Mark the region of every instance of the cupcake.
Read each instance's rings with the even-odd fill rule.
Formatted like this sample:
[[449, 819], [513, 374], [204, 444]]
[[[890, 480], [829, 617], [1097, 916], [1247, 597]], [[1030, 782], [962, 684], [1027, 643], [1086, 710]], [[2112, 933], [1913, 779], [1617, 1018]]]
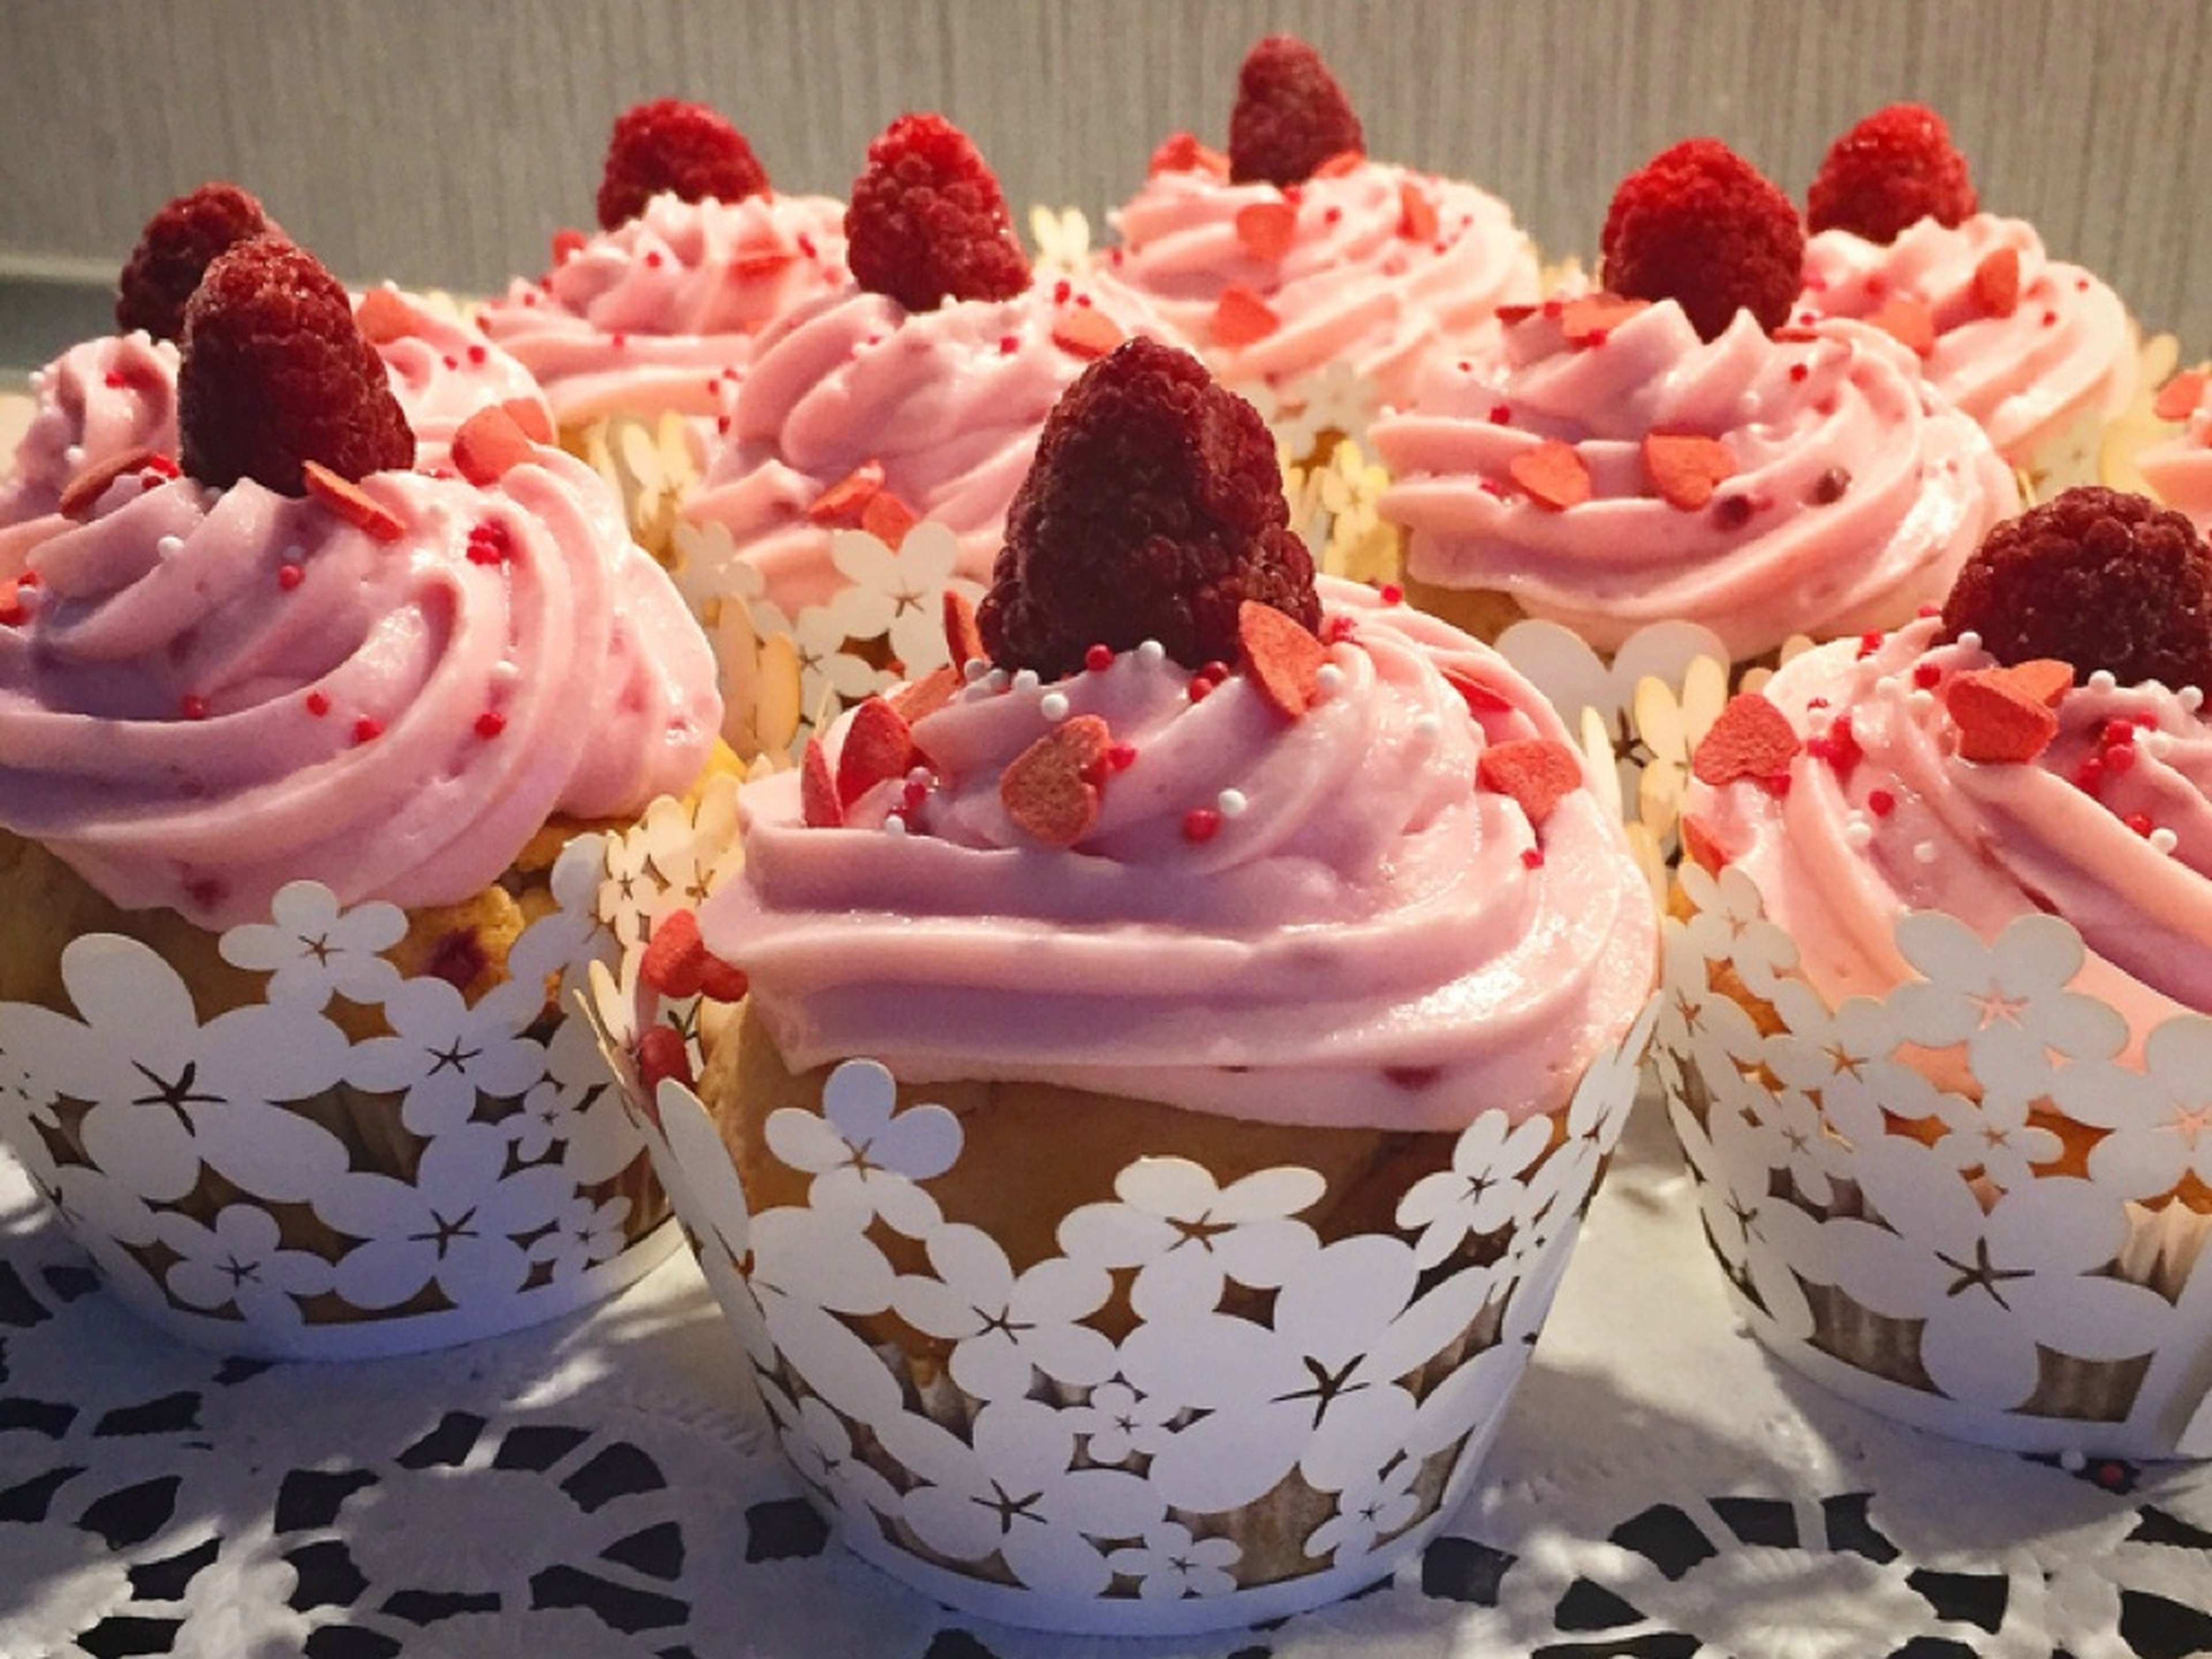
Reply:
[[1908, 343], [1932, 384], [1985, 429], [2008, 463], [2023, 471], [2036, 499], [2096, 478], [2102, 428], [2126, 408], [2136, 388], [2139, 340], [2123, 301], [2107, 284], [2081, 267], [2051, 258], [2031, 223], [1981, 211], [1967, 167], [1939, 115], [1919, 105], [1896, 104], [1869, 116], [1835, 142], [1808, 191], [1803, 288], [1796, 312], [1802, 323], [1842, 317], [1873, 322]]
[[[719, 714], [708, 653], [664, 575], [624, 538], [612, 497], [580, 462], [532, 442], [497, 404], [459, 426], [440, 473], [413, 471], [417, 441], [343, 290], [305, 252], [264, 236], [217, 257], [185, 309], [178, 391], [180, 470], [121, 471], [12, 544], [0, 569], [0, 1047], [9, 1057], [0, 1127], [122, 1297], [174, 1332], [233, 1351], [331, 1356], [447, 1342], [562, 1312], [641, 1272], [664, 1206], [625, 1123], [591, 1103], [604, 1080], [556, 997], [590, 952], [597, 843], [568, 844], [693, 782], [710, 759]], [[224, 1285], [211, 1265], [232, 1258], [254, 1269]]]
[[[1139, 338], [1085, 372], [1048, 422], [978, 618], [952, 607], [964, 667], [861, 704], [809, 747], [805, 765], [740, 791], [743, 858], [686, 927], [656, 927], [639, 975], [698, 951], [746, 976], [746, 1000], [708, 1031], [696, 1095], [666, 1080], [651, 1103], [708, 1273], [740, 1328], [781, 1433], [854, 1549], [946, 1601], [1024, 1624], [1155, 1633], [1247, 1622], [1340, 1596], [1421, 1544], [1468, 1488], [1634, 1084], [1656, 931], [1646, 890], [1549, 706], [1492, 652], [1362, 587], [1315, 580], [1288, 520], [1265, 424], [1183, 351]], [[1012, 1482], [1040, 1495], [1036, 1528], [969, 1501]], [[665, 1024], [638, 1045], [653, 1077], [678, 1070]]]
[[1768, 659], [1794, 634], [1828, 639], [1896, 626], [1941, 597], [1986, 530], [2019, 505], [2013, 477], [1978, 428], [1928, 386], [1905, 349], [1879, 331], [1852, 324], [1807, 331], [1787, 328], [1802, 240], [1795, 210], [1779, 191], [1717, 140], [1692, 139], [1666, 151], [1620, 186], [1604, 228], [1603, 293], [1563, 296], [1508, 316], [1501, 368], [1462, 360], [1442, 366], [1413, 409], [1377, 422], [1371, 439], [1393, 481], [1377, 506], [1404, 533], [1404, 582], [1412, 601], [1488, 640], [1525, 616], [1558, 623], [1609, 656], [1644, 626], [1679, 618], [1708, 628], [1737, 665]]
[[632, 107], [614, 123], [598, 200], [599, 234], [564, 231], [555, 236], [551, 269], [535, 283], [519, 279], [477, 313], [484, 334], [513, 354], [546, 390], [564, 447], [584, 455], [595, 429], [612, 417], [677, 418], [691, 461], [702, 461], [720, 406], [721, 390], [749, 365], [755, 337], [773, 320], [817, 295], [846, 285], [841, 204], [827, 198], [779, 196], [743, 135], [716, 112], [702, 106], [663, 99]]
[[2149, 410], [2153, 420], [2164, 423], [2158, 437], [2133, 452], [2130, 464], [2148, 490], [2163, 504], [2183, 513], [2201, 534], [2212, 532], [2212, 398], [2207, 395], [2212, 377], [2204, 368], [2179, 372], [2160, 386]]
[[1730, 704], [1696, 753], [1679, 919], [1670, 923], [1662, 1049], [1677, 1088], [1674, 1115], [1704, 1190], [1708, 1233], [1763, 1340], [1814, 1377], [1904, 1420], [1996, 1445], [2133, 1455], [2212, 1455], [2203, 1380], [2212, 1351], [2202, 1250], [2212, 1211], [2202, 1047], [2212, 1028], [2212, 740], [2202, 707], [2212, 663], [2212, 556], [2184, 517], [2136, 497], [2084, 487], [1996, 528], [1964, 571], [1942, 611], [1884, 635], [1811, 650]]
[[[872, 143], [847, 219], [852, 283], [793, 312], [760, 337], [750, 368], [732, 392], [726, 426], [700, 489], [681, 512], [679, 574], [720, 637], [727, 638], [722, 611], [745, 608], [741, 636], [793, 635], [811, 660], [842, 653], [858, 678], [817, 677], [800, 702], [814, 711], [827, 684], [847, 696], [890, 684], [890, 657], [916, 678], [943, 660], [937, 594], [951, 581], [978, 592], [1002, 543], [1006, 514], [1053, 404], [1083, 368], [1132, 334], [1163, 331], [1142, 301], [1075, 280], [1033, 281], [994, 176], [967, 137], [937, 114], [908, 114]], [[749, 730], [753, 701], [731, 684], [731, 720]], [[859, 530], [875, 538], [860, 556], [839, 554]], [[907, 547], [908, 532], [920, 521], [932, 527]]]
[[1230, 386], [1263, 406], [1292, 459], [1323, 456], [1336, 437], [1358, 434], [1380, 406], [1409, 402], [1425, 361], [1442, 355], [1486, 358], [1495, 351], [1498, 309], [1541, 297], [1534, 248], [1503, 202], [1476, 186], [1367, 158], [1362, 125], [1339, 83], [1310, 44], [1287, 35], [1259, 41], [1242, 64], [1225, 156], [1181, 132], [1159, 146], [1143, 187], [1109, 218], [1120, 240], [1106, 254], [1103, 278], [1142, 294]]

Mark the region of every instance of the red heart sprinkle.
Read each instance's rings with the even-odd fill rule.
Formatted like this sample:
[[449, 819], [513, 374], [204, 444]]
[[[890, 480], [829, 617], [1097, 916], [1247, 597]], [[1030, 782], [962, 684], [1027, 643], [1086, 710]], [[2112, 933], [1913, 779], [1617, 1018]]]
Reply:
[[1365, 154], [1359, 149], [1346, 149], [1330, 157], [1315, 168], [1311, 177], [1317, 179], [1338, 177], [1351, 173], [1365, 163]]
[[1697, 818], [1686, 816], [1680, 820], [1683, 851], [1700, 867], [1711, 874], [1717, 874], [1727, 860], [1725, 853], [1718, 842]]
[[919, 758], [907, 720], [883, 696], [871, 696], [856, 707], [845, 734], [836, 769], [836, 788], [841, 808], [848, 806], [878, 782], [903, 777]]
[[1401, 180], [1398, 188], [1401, 213], [1398, 231], [1399, 237], [1419, 243], [1428, 243], [1436, 237], [1438, 228], [1438, 216], [1434, 204], [1425, 192], [1410, 180]]
[[419, 331], [420, 320], [411, 307], [391, 289], [378, 286], [367, 291], [355, 312], [356, 325], [363, 337], [374, 345], [386, 344]]
[[452, 444], [453, 463], [468, 482], [481, 487], [494, 483], [512, 467], [532, 458], [535, 448], [518, 422], [502, 406], [490, 405], [471, 416], [455, 432]]
[[1051, 336], [1054, 343], [1079, 360], [1092, 361], [1109, 354], [1124, 338], [1120, 327], [1094, 307], [1073, 307], [1061, 313], [1055, 321]]
[[1933, 354], [1936, 337], [1933, 315], [1925, 305], [1917, 301], [1900, 297], [1889, 300], [1867, 319], [1871, 325], [1891, 335], [1923, 359]]
[[1960, 757], [1978, 763], [2026, 763], [2041, 755], [2057, 732], [2057, 720], [2052, 709], [2004, 669], [1969, 672], [1955, 676], [1943, 695], [1946, 706], [1959, 730]]
[[637, 1048], [637, 1067], [647, 1098], [644, 1106], [657, 1125], [659, 1121], [657, 1106], [652, 1102], [661, 1081], [673, 1079], [690, 1088], [694, 1082], [688, 1048], [682, 1034], [668, 1024], [657, 1024], [641, 1035]]
[[1173, 172], [1202, 171], [1225, 179], [1231, 168], [1226, 155], [1203, 145], [1188, 131], [1178, 131], [1162, 142], [1152, 155], [1147, 171], [1152, 174]]
[[1236, 234], [1245, 252], [1255, 260], [1269, 264], [1279, 263], [1294, 243], [1297, 214], [1296, 207], [1285, 201], [1265, 200], [1249, 204], [1238, 210], [1234, 221]]
[[1564, 796], [1582, 787], [1584, 781], [1579, 756], [1565, 744], [1550, 738], [1518, 738], [1486, 747], [1477, 763], [1478, 787], [1512, 797], [1522, 807], [1532, 825], [1541, 825]]
[[336, 514], [380, 542], [394, 542], [404, 536], [404, 525], [395, 514], [369, 496], [360, 486], [313, 459], [302, 463], [303, 479], [308, 494], [314, 496]]
[[1507, 696], [1490, 685], [1456, 668], [1446, 667], [1440, 670], [1445, 680], [1462, 697], [1478, 720], [1486, 713], [1509, 712], [1514, 706]]
[[941, 665], [922, 678], [901, 684], [886, 695], [891, 706], [909, 727], [947, 704], [963, 684], [962, 677], [955, 668]]
[[1789, 763], [1802, 747], [1801, 740], [1782, 710], [1759, 691], [1739, 693], [1728, 703], [1697, 748], [1692, 762], [1692, 773], [1698, 781], [1717, 787], [1746, 777], [1766, 784], [1786, 777]]
[[1296, 720], [1307, 712], [1319, 696], [1319, 672], [1328, 660], [1328, 650], [1316, 637], [1281, 610], [1249, 599], [1240, 605], [1237, 633], [1245, 676], [1265, 702], [1288, 719]]
[[1643, 462], [1655, 491], [1667, 504], [1686, 512], [1699, 510], [1711, 501], [1718, 484], [1736, 473], [1733, 456], [1722, 441], [1704, 435], [1655, 433], [1646, 434], [1642, 445]]
[[800, 788], [803, 823], [810, 828], [840, 828], [844, 823], [842, 804], [827, 761], [826, 753], [818, 738], [810, 738], [803, 755], [800, 770]]
[[968, 661], [985, 659], [986, 652], [980, 634], [974, 605], [963, 595], [948, 589], [943, 596], [943, 623], [950, 659], [956, 669]]
[[1072, 847], [1086, 836], [1097, 823], [1112, 740], [1105, 720], [1093, 714], [1070, 718], [1036, 741], [1010, 764], [1000, 778], [1000, 796], [1012, 822], [1040, 843], [1054, 848]]
[[885, 473], [879, 461], [869, 460], [822, 492], [805, 510], [809, 521], [818, 526], [853, 528], [860, 526], [864, 508], [883, 489]]
[[1231, 284], [1222, 290], [1212, 317], [1211, 337], [1216, 345], [1233, 349], [1250, 344], [1273, 333], [1279, 325], [1279, 319], [1252, 289], [1241, 284]]
[[884, 489], [868, 499], [861, 509], [860, 527], [892, 550], [896, 551], [920, 517], [894, 493]]
[[535, 398], [520, 398], [507, 400], [500, 405], [533, 443], [549, 444], [554, 441], [555, 433], [544, 406]]
[[88, 465], [74, 475], [62, 492], [55, 510], [64, 517], [75, 520], [88, 511], [118, 478], [146, 467], [162, 458], [153, 449], [140, 447]]
[[1647, 307], [1650, 302], [1606, 293], [1599, 293], [1577, 298], [1565, 305], [1559, 318], [1565, 339], [1574, 344], [1600, 343], [1611, 331]]
[[1978, 263], [1971, 279], [1973, 295], [1984, 311], [1994, 317], [2002, 318], [2012, 316], [2017, 307], [2021, 286], [2018, 251], [2009, 246], [1994, 250]]
[[2208, 378], [2203, 372], [2191, 369], [2177, 374], [2160, 389], [2153, 406], [2154, 415], [2163, 421], [2184, 421], [2193, 413], [2202, 401]]
[[1555, 512], [1589, 501], [1593, 490], [1587, 466], [1571, 446], [1559, 440], [1550, 440], [1515, 456], [1507, 468], [1513, 482], [1539, 506]]

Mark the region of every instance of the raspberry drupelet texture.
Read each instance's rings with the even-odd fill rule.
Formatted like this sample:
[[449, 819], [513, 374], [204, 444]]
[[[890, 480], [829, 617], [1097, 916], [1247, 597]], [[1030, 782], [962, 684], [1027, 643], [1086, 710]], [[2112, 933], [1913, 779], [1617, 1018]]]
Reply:
[[1942, 611], [1944, 639], [1972, 630], [2002, 664], [2052, 658], [2071, 664], [2079, 680], [2104, 669], [2125, 685], [2155, 678], [2172, 688], [2212, 689], [2212, 554], [2186, 517], [2137, 495], [2100, 487], [2080, 487], [1996, 526], [1960, 572]]
[[1171, 347], [1138, 337], [1087, 368], [1063, 396], [1045, 424], [1033, 466], [1009, 509], [1006, 540], [977, 617], [986, 653], [1000, 668], [1058, 678], [1081, 670], [1093, 646], [1122, 651], [1157, 639], [1173, 659], [1194, 670], [1239, 659], [1238, 607], [1248, 599], [1273, 606], [1310, 631], [1319, 629], [1320, 611], [1309, 550], [1289, 526], [1273, 437], [1252, 406], [1218, 385], [1195, 357]]
[[256, 198], [234, 184], [213, 180], [168, 202], [149, 220], [120, 274], [115, 317], [120, 331], [143, 329], [155, 339], [176, 341], [182, 336], [185, 308], [211, 261], [240, 241], [280, 232]]
[[853, 187], [846, 217], [848, 267], [860, 288], [896, 300], [913, 313], [936, 310], [945, 300], [997, 301], [1026, 290], [1032, 278], [997, 179], [967, 135], [939, 115], [917, 112], [902, 116], [870, 145], [866, 167]]
[[744, 136], [720, 113], [704, 106], [671, 98], [636, 105], [617, 118], [612, 130], [596, 205], [601, 228], [611, 231], [639, 215], [654, 195], [671, 191], [689, 203], [712, 198], [732, 203], [769, 190], [769, 178]]
[[1716, 139], [1695, 138], [1675, 144], [1623, 180], [1613, 199], [1601, 234], [1601, 279], [1607, 289], [1628, 298], [1678, 302], [1701, 337], [1711, 342], [1724, 331], [1740, 310], [1748, 310], [1769, 334], [1786, 322], [1802, 284], [1805, 234], [1796, 210], [1787, 197], [1741, 157]]
[[1303, 183], [1334, 155], [1364, 150], [1364, 131], [1344, 91], [1314, 47], [1293, 35], [1274, 35], [1258, 41], [1243, 62], [1230, 127], [1229, 151], [1233, 183], [1270, 182], [1280, 186]]
[[273, 235], [242, 242], [214, 260], [185, 310], [178, 392], [182, 469], [204, 484], [226, 487], [248, 477], [283, 495], [306, 494], [303, 464], [313, 460], [349, 480], [412, 465], [416, 445], [380, 356], [360, 333], [346, 290], [311, 254]]
[[1954, 227], [1975, 212], [1978, 204], [1966, 160], [1954, 147], [1942, 118], [1923, 105], [1902, 103], [1884, 107], [1858, 122], [1832, 144], [1808, 192], [1807, 225], [1813, 233], [1839, 228], [1886, 246], [1921, 217], [1932, 217], [1946, 227]]

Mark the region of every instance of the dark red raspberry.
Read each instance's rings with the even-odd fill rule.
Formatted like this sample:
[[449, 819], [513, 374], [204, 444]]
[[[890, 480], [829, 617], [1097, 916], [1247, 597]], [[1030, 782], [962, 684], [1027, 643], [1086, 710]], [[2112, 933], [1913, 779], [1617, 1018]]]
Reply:
[[946, 300], [1001, 301], [1023, 292], [1030, 285], [1030, 265], [1015, 235], [999, 181], [967, 135], [937, 113], [910, 113], [896, 119], [869, 147], [866, 167], [853, 187], [845, 222], [848, 267], [860, 288], [895, 299], [912, 313], [934, 310]]
[[2212, 690], [2212, 554], [2186, 517], [2137, 495], [2100, 487], [2080, 487], [1994, 527], [1960, 572], [1942, 613], [1945, 641], [1972, 629], [2002, 664], [2054, 658], [2072, 664], [2078, 680], [2103, 669], [2127, 685], [2154, 678], [2174, 689], [2189, 684]]
[[1978, 204], [1966, 160], [1954, 147], [1942, 118], [1923, 105], [1902, 103], [1885, 107], [1860, 121], [1832, 145], [1808, 193], [1807, 225], [1813, 233], [1838, 228], [1885, 246], [1922, 217], [1932, 217], [1949, 228], [1974, 213]]
[[635, 105], [617, 118], [612, 130], [597, 201], [599, 222], [611, 231], [639, 215], [654, 195], [671, 191], [689, 203], [712, 198], [732, 203], [769, 190], [768, 176], [743, 135], [720, 113], [705, 106], [671, 98]]
[[210, 262], [236, 243], [267, 234], [282, 234], [255, 198], [234, 185], [214, 180], [168, 202], [147, 222], [120, 274], [115, 313], [118, 330], [143, 329], [155, 338], [174, 341], [181, 337], [185, 308]]
[[1259, 40], [1243, 62], [1230, 128], [1229, 149], [1232, 182], [1271, 182], [1279, 186], [1304, 182], [1334, 155], [1364, 150], [1364, 130], [1342, 88], [1313, 46], [1293, 35], [1274, 35]]
[[1675, 144], [1623, 180], [1613, 199], [1601, 234], [1601, 279], [1607, 289], [1629, 298], [1677, 301], [1702, 338], [1711, 341], [1724, 331], [1740, 310], [1748, 309], [1768, 333], [1786, 323], [1802, 280], [1803, 230], [1790, 198], [1717, 139], [1695, 138]]
[[183, 471], [204, 483], [223, 488], [248, 477], [285, 495], [305, 495], [302, 465], [311, 459], [355, 482], [374, 471], [410, 467], [415, 457], [415, 438], [392, 391], [383, 362], [359, 332], [346, 290], [311, 254], [276, 236], [241, 242], [214, 260], [185, 310], [178, 395]]
[[1034, 464], [1009, 509], [1006, 536], [977, 618], [987, 654], [1000, 667], [1057, 678], [1081, 670], [1093, 645], [1124, 651], [1154, 638], [1185, 667], [1237, 660], [1239, 605], [1258, 599], [1317, 631], [1321, 616], [1309, 550], [1290, 528], [1273, 439], [1253, 407], [1217, 384], [1195, 357], [1140, 336], [1085, 369], [1047, 418]]

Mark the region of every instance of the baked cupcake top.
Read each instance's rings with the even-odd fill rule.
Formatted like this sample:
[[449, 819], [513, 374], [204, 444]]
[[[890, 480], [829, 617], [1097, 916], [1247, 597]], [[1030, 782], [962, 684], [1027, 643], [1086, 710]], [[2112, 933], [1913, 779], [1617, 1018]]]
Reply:
[[2182, 516], [2111, 490], [2080, 488], [1996, 528], [1962, 576], [1943, 610], [1888, 635], [1833, 643], [1788, 661], [1762, 689], [1733, 702], [1698, 750], [1686, 812], [1686, 842], [1703, 864], [1739, 866], [1758, 886], [1768, 914], [1797, 944], [1806, 975], [1827, 999], [1883, 994], [1910, 975], [1894, 943], [1894, 923], [1905, 910], [1941, 910], [1990, 939], [2015, 917], [2055, 914], [2078, 929], [2090, 955], [2076, 986], [2120, 1012], [2136, 1036], [2179, 1008], [2212, 1012], [2212, 735], [2203, 714], [2203, 688], [2212, 672], [2212, 555]]
[[1607, 281], [1640, 292], [1559, 298], [1507, 319], [1504, 367], [1493, 373], [1462, 360], [1441, 369], [1413, 410], [1377, 422], [1370, 440], [1394, 478], [1379, 510], [1408, 532], [1404, 567], [1412, 579], [1452, 590], [1495, 590], [1610, 652], [1649, 623], [1682, 617], [1711, 629], [1737, 661], [1769, 653], [1796, 632], [1830, 636], [1897, 624], [1942, 595], [1985, 530], [2019, 505], [2015, 482], [1978, 428], [1929, 389], [1904, 348], [1878, 331], [1845, 323], [1809, 332], [1783, 328], [1796, 270], [1795, 210], [1739, 159], [1710, 141], [1691, 141], [1624, 182], [1607, 228]]
[[1288, 35], [1261, 40], [1243, 62], [1225, 156], [1180, 133], [1157, 150], [1146, 183], [1110, 218], [1119, 235], [1102, 276], [1140, 293], [1229, 385], [1282, 386], [1337, 366], [1367, 381], [1377, 403], [1402, 404], [1412, 396], [1424, 357], [1438, 351], [1484, 352], [1492, 348], [1498, 307], [1540, 297], [1534, 248], [1503, 202], [1474, 185], [1368, 159], [1359, 123], [1336, 82], [1310, 46]]
[[2050, 465], [2055, 450], [2118, 413], [2136, 391], [2136, 339], [2122, 300], [2106, 283], [2081, 267], [2050, 258], [2036, 229], [2027, 222], [1981, 211], [1966, 167], [1939, 116], [1920, 106], [1898, 105], [1876, 112], [1836, 142], [1811, 190], [1800, 321], [1845, 318], [1875, 322], [1908, 343], [1935, 386], [1985, 428], [2008, 463], [2036, 472]]
[[849, 213], [854, 284], [817, 299], [767, 331], [729, 403], [726, 430], [684, 519], [726, 527], [739, 552], [767, 577], [769, 596], [791, 612], [826, 599], [840, 581], [826, 551], [831, 530], [867, 524], [892, 544], [917, 518], [944, 524], [958, 538], [960, 575], [982, 579], [999, 548], [1008, 505], [1030, 465], [1047, 413], [1082, 368], [1133, 333], [1164, 331], [1143, 302], [1084, 281], [1033, 282], [994, 175], [964, 135], [934, 114], [902, 117], [873, 143]]
[[301, 250], [267, 238], [236, 246], [214, 263], [188, 311], [179, 382], [183, 476], [132, 467], [85, 496], [0, 571], [0, 823], [46, 845], [121, 906], [167, 906], [210, 928], [261, 915], [285, 881], [313, 878], [349, 903], [372, 896], [410, 906], [459, 900], [491, 883], [550, 817], [622, 815], [690, 781], [705, 762], [720, 716], [708, 651], [658, 567], [627, 539], [616, 503], [587, 467], [530, 441], [497, 407], [458, 431], [448, 475], [409, 471], [416, 447], [380, 361], [356, 331], [345, 293]]
[[1656, 929], [1648, 893], [1549, 706], [1499, 658], [1449, 628], [1340, 583], [1316, 591], [1304, 547], [1290, 534], [1265, 426], [1180, 350], [1137, 339], [1087, 372], [1058, 406], [1009, 520], [1008, 543], [975, 630], [955, 605], [953, 656], [968, 665], [859, 707], [809, 750], [804, 768], [744, 791], [744, 869], [701, 914], [707, 945], [749, 974], [754, 1005], [793, 1066], [868, 1054], [912, 1082], [976, 1076], [1043, 1079], [1264, 1121], [1443, 1129], [1496, 1108], [1519, 1116], [1558, 1107], [1592, 1056], [1624, 1030], [1650, 989]]
[[631, 108], [615, 125], [599, 197], [600, 234], [562, 233], [555, 238], [552, 268], [535, 283], [519, 279], [479, 313], [485, 334], [513, 353], [544, 386], [562, 427], [577, 427], [611, 414], [674, 412], [707, 422], [716, 415], [723, 382], [744, 371], [756, 336], [771, 321], [816, 295], [846, 285], [842, 204], [827, 198], [778, 196], [737, 130], [706, 107], [664, 100]]

